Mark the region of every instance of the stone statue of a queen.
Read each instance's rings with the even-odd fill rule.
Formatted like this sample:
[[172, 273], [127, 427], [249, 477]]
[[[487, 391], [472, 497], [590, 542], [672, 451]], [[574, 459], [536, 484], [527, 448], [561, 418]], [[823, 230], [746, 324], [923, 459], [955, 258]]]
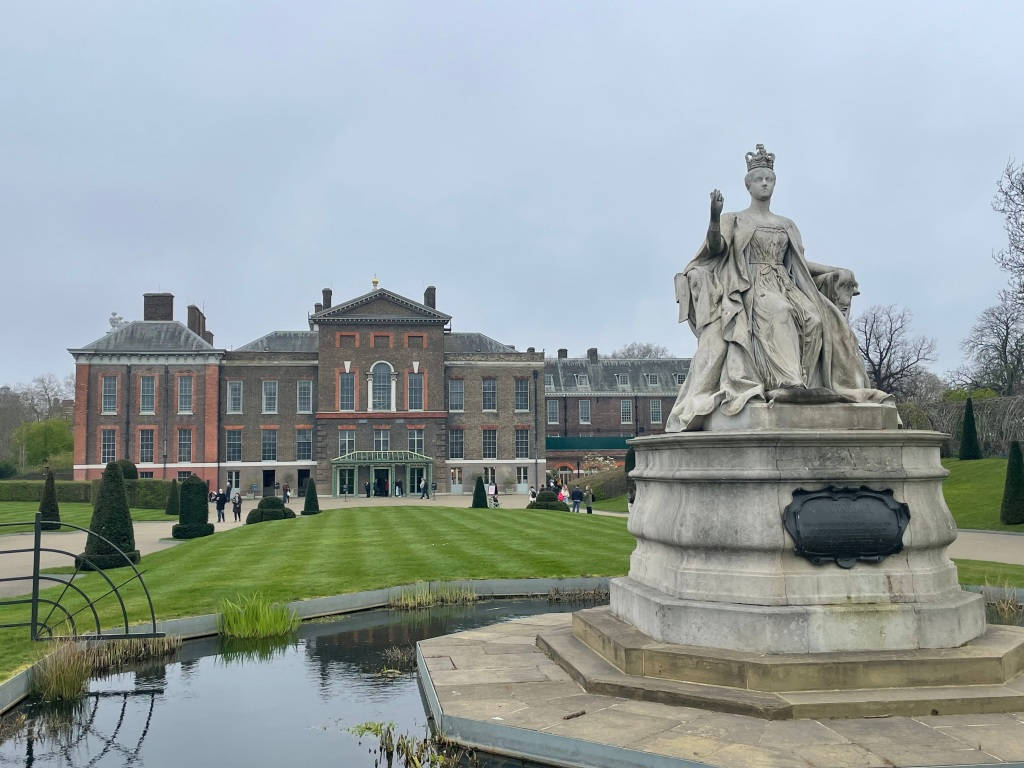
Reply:
[[832, 402], [882, 402], [890, 396], [869, 386], [857, 343], [848, 323], [850, 298], [857, 293], [857, 284], [850, 270], [813, 263], [806, 260], [801, 236], [794, 222], [770, 211], [770, 200], [775, 187], [774, 156], [760, 144], [746, 155], [748, 173], [744, 180], [751, 197], [750, 207], [740, 212], [722, 213], [724, 198], [718, 190], [711, 192], [711, 214], [707, 236], [697, 255], [674, 280], [681, 322], [688, 322], [698, 340], [697, 350], [665, 428], [669, 432], [703, 429], [705, 418], [717, 411], [732, 417], [753, 399], [813, 405]]

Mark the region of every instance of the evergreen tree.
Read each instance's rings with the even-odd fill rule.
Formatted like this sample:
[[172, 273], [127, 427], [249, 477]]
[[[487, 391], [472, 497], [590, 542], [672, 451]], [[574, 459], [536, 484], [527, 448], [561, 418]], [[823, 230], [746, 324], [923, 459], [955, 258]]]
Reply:
[[180, 508], [179, 505], [179, 491], [178, 484], [176, 479], [171, 479], [169, 486], [168, 495], [166, 500], [165, 513], [168, 515], [178, 516]]
[[960, 444], [959, 457], [962, 460], [976, 460], [982, 458], [981, 448], [978, 439], [974, 415], [972, 399], [968, 398], [966, 402], [964, 413]]
[[1000, 513], [1000, 520], [1005, 524], [1019, 524], [1024, 523], [1024, 459], [1022, 455], [1020, 441], [1011, 441], [1004, 490]]
[[105, 468], [95, 503], [84, 553], [76, 558], [76, 566], [86, 570], [103, 570], [126, 566], [129, 562], [138, 563], [141, 555], [135, 546], [134, 531], [125, 492], [124, 480], [120, 466], [112, 461]]
[[43, 530], [55, 530], [60, 529], [60, 517], [58, 504], [56, 495], [54, 475], [52, 471], [48, 471], [46, 477], [39, 509], [42, 517], [42, 521], [41, 526]]
[[176, 539], [188, 539], [206, 536], [214, 534], [214, 526], [208, 522], [209, 510], [209, 503], [207, 487], [204, 481], [192, 474], [181, 483], [179, 493], [179, 523], [172, 527], [172, 537]]
[[138, 480], [138, 473], [136, 465], [128, 459], [122, 459], [117, 462], [121, 468], [123, 477], [126, 480]]
[[310, 478], [307, 483], [303, 510], [301, 515], [310, 515], [319, 514], [320, 510], [319, 506], [317, 493], [314, 479]]
[[487, 498], [482, 477], [478, 476], [475, 484], [471, 508], [487, 508]]

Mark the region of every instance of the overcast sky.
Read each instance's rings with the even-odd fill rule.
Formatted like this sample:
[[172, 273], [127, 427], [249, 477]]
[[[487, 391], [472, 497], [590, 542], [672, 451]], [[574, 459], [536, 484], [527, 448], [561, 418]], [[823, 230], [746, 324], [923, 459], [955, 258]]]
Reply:
[[1005, 282], [990, 257], [1006, 240], [989, 202], [1009, 156], [1024, 159], [1021, 35], [1024, 3], [543, 2], [184, 2], [39, 2], [5, 3], [0, 38], [0, 233], [5, 288], [0, 313], [5, 343], [0, 384], [73, 371], [68, 349], [103, 336], [111, 312], [141, 320], [144, 291], [174, 292], [176, 320], [191, 302], [204, 307], [217, 346], [233, 348], [275, 329], [302, 329], [322, 287], [333, 287], [335, 302], [363, 294], [375, 273], [383, 286], [421, 301], [425, 285], [436, 284], [438, 308], [452, 315], [455, 331], [480, 331], [519, 348], [609, 351], [633, 340], [661, 343], [678, 355], [692, 355], [696, 341], [678, 322], [671, 279], [697, 251], [707, 226], [708, 192], [718, 186], [730, 211], [746, 207], [744, 153], [760, 142], [777, 155], [774, 210], [798, 222], [810, 260], [852, 267], [863, 290], [853, 311], [891, 302], [913, 310], [916, 331], [938, 339], [940, 374], [960, 364], [964, 332]]

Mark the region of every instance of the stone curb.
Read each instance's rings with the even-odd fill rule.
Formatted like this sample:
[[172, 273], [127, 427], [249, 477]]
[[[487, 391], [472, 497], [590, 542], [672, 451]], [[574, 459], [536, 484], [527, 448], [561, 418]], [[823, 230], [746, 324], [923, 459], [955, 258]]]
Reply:
[[[446, 584], [472, 587], [479, 597], [504, 598], [547, 595], [552, 589], [567, 590], [591, 590], [608, 587], [609, 577], [579, 577], [575, 578], [495, 579], [426, 582], [433, 588]], [[287, 604], [303, 620], [338, 614], [350, 613], [386, 607], [390, 597], [417, 585], [405, 584], [381, 589], [294, 601]], [[207, 614], [196, 616], [156, 621], [157, 632], [178, 636], [183, 640], [195, 639], [219, 634], [220, 614]], [[16, 674], [0, 684], [0, 716], [29, 695], [32, 667]], [[130, 628], [141, 633], [147, 630], [146, 624]]]

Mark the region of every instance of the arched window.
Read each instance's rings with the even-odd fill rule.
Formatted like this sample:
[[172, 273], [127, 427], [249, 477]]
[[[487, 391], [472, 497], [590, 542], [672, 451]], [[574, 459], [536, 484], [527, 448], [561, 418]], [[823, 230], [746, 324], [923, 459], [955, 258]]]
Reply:
[[377, 362], [371, 370], [372, 378], [372, 411], [385, 411], [392, 410], [392, 370], [390, 365], [384, 362]]

